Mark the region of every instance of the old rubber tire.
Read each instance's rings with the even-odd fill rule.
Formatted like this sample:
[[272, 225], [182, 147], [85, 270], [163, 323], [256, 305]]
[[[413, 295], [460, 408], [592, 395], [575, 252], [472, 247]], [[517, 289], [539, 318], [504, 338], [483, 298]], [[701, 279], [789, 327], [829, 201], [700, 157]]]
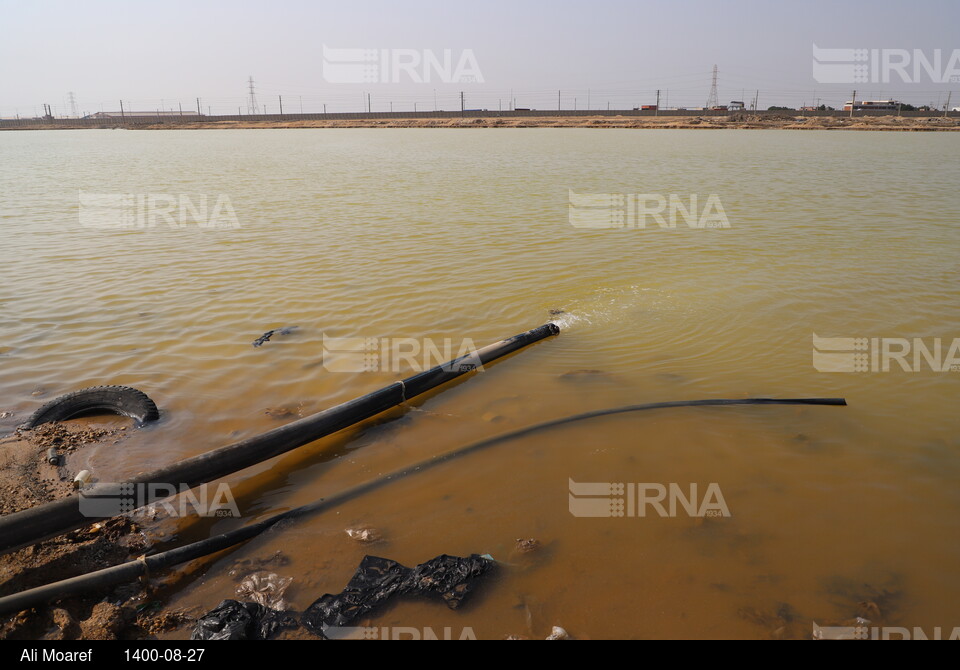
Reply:
[[134, 388], [122, 386], [99, 386], [85, 389], [61, 396], [39, 408], [22, 427], [28, 429], [50, 422], [67, 420], [83, 414], [90, 414], [99, 412], [116, 414], [133, 418], [141, 424], [159, 419], [159, 414], [156, 404], [144, 393]]

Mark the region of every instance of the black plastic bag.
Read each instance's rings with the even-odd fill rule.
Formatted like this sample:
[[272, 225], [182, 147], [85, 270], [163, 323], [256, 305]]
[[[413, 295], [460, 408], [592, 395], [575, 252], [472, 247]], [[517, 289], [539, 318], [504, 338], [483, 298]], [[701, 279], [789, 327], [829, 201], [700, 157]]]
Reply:
[[366, 555], [357, 570], [343, 591], [336, 595], [326, 594], [313, 603], [303, 614], [301, 621], [308, 630], [324, 638], [326, 629], [348, 626], [353, 621], [365, 615], [395, 595], [413, 595], [440, 596], [451, 609], [456, 609], [475, 586], [477, 580], [495, 564], [492, 559], [474, 554], [466, 558], [442, 555], [411, 569], [391, 560]]
[[191, 640], [265, 640], [284, 629], [297, 627], [296, 619], [287, 613], [266, 608], [256, 603], [231, 600], [224, 600], [216, 608], [202, 616], [196, 623], [191, 634]]

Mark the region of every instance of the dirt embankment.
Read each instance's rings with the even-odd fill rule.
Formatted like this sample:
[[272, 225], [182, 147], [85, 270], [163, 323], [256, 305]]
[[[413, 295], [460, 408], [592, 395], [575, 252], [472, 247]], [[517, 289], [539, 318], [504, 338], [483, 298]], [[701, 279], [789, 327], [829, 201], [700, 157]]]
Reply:
[[276, 128], [551, 128], [573, 128], [676, 129], [759, 129], [925, 131], [960, 130], [960, 119], [933, 117], [926, 118], [884, 117], [806, 117], [783, 115], [732, 114], [728, 116], [638, 117], [619, 116], [589, 117], [468, 117], [464, 118], [321, 120], [281, 122], [277, 121], [251, 122], [238, 121], [202, 122], [182, 124], [159, 124], [145, 127], [145, 129]]
[[[151, 586], [141, 583], [121, 585], [109, 592], [68, 598], [45, 607], [26, 610], [11, 616], [0, 617], [0, 639], [125, 639], [144, 638], [184, 623], [186, 617], [180, 613], [159, 612]], [[0, 439], [0, 514], [9, 514], [70, 495], [73, 491], [73, 474], [63, 463], [71, 454], [87, 445], [108, 440], [117, 442], [123, 440], [124, 428], [105, 430], [65, 424], [48, 424], [31, 431], [25, 431]], [[130, 560], [145, 552], [147, 541], [139, 526], [128, 517], [116, 517], [5, 555], [0, 556], [0, 597]], [[48, 462], [47, 454], [52, 447], [61, 458], [57, 465]]]
[[[805, 130], [924, 131], [960, 131], [960, 118], [936, 116], [924, 117], [875, 116], [851, 117], [839, 113], [835, 116], [803, 116], [788, 114], [766, 114], [734, 113], [724, 116], [595, 116], [549, 116], [499, 117], [494, 115], [432, 118], [378, 118], [245, 121], [241, 119], [216, 121], [174, 122], [124, 126], [132, 129], [151, 130], [295, 128], [574, 128], [669, 129], [772, 129]], [[83, 127], [109, 128], [120, 127], [102, 123], [95, 126], [78, 125], [67, 122], [54, 122], [28, 126], [7, 127], [3, 129], [65, 129]]]

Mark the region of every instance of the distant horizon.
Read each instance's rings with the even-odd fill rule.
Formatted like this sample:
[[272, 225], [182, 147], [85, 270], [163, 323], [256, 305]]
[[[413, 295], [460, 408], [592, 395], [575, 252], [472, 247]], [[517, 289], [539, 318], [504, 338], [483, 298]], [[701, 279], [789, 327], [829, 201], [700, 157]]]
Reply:
[[[251, 109], [249, 78], [253, 78], [256, 109], [263, 113], [293, 112], [322, 113], [459, 110], [461, 90], [467, 109], [628, 109], [656, 103], [658, 90], [661, 108], [701, 108], [712, 100], [713, 67], [717, 67], [716, 103], [759, 100], [758, 109], [827, 105], [840, 110], [856, 88], [858, 100], [894, 100], [941, 109], [952, 94], [950, 108], [960, 106], [960, 3], [938, 0], [915, 3], [910, 10], [858, 0], [808, 3], [802, 10], [750, 0], [719, 4], [702, 1], [634, 3], [613, 0], [589, 7], [568, 1], [487, 2], [482, 9], [427, 0], [399, 4], [373, 0], [360, 6], [292, 1], [277, 9], [250, 2], [192, 4], [171, 0], [159, 15], [154, 7], [108, 0], [25, 4], [2, 0], [4, 19], [0, 32], [0, 118], [41, 117], [47, 104], [56, 118], [119, 111], [120, 101], [131, 111], [197, 111], [211, 115], [247, 114]], [[864, 51], [863, 57], [836, 56], [824, 66], [814, 56], [819, 51]], [[446, 57], [466, 64], [463, 78], [436, 65]], [[937, 67], [917, 67], [925, 59]]]

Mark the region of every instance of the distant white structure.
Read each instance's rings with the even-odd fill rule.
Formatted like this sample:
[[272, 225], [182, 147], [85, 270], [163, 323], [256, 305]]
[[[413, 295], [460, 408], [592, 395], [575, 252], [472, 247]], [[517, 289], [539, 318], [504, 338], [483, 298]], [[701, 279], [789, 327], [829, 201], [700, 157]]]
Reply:
[[892, 100], [874, 101], [868, 101], [864, 100], [859, 102], [847, 101], [844, 107], [844, 111], [850, 111], [852, 106], [854, 111], [897, 111], [901, 103], [891, 99]]
[[731, 101], [729, 105], [729, 111], [741, 111], [745, 110], [745, 101]]
[[178, 112], [180, 111], [165, 111], [161, 110], [159, 111], [99, 112], [87, 115], [83, 118], [98, 119], [146, 119], [191, 117], [195, 118], [199, 116], [196, 112], [190, 111]]

